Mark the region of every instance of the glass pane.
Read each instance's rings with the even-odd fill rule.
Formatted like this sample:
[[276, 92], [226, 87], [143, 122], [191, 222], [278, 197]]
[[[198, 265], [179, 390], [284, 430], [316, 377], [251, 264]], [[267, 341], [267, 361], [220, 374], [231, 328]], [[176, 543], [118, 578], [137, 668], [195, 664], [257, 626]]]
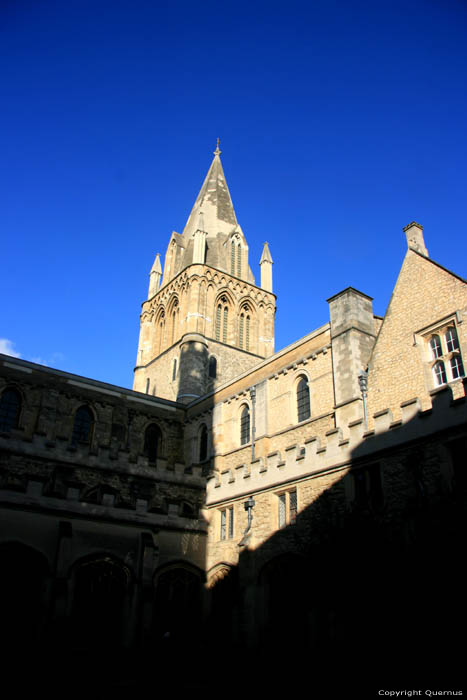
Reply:
[[224, 510], [222, 511], [221, 512], [221, 527], [220, 536], [221, 540], [227, 539], [226, 538], [226, 511]]
[[91, 434], [93, 423], [93, 415], [89, 408], [85, 406], [81, 406], [76, 412], [75, 417], [72, 439], [72, 441], [75, 445], [78, 442], [85, 443], [89, 443], [91, 439]]
[[459, 345], [456, 330], [453, 326], [447, 330], [445, 337], [447, 348], [449, 352], [459, 349]]
[[245, 444], [249, 442], [250, 436], [250, 419], [249, 408], [245, 407], [242, 412], [241, 417], [241, 423], [240, 428], [241, 436], [241, 445]]
[[279, 527], [284, 527], [286, 523], [286, 494], [280, 494], [278, 499], [279, 507], [278, 515]]
[[224, 343], [227, 343], [227, 339], [228, 321], [228, 311], [227, 307], [224, 307], [223, 320], [223, 337], [222, 339]]
[[234, 534], [234, 508], [230, 506], [229, 511], [229, 538], [233, 538]]
[[447, 382], [446, 376], [445, 367], [443, 362], [438, 362], [434, 365], [433, 370], [436, 385], [440, 386]]
[[221, 307], [220, 304], [217, 308], [216, 315], [216, 340], [220, 340], [221, 336]]
[[210, 378], [216, 378], [217, 372], [217, 362], [216, 357], [212, 356], [209, 361], [209, 365], [208, 374]]
[[18, 427], [18, 423], [21, 403], [21, 399], [19, 393], [12, 389], [8, 389], [3, 392], [0, 401], [0, 430], [7, 432], [14, 428]]
[[434, 335], [431, 339], [430, 341], [430, 345], [432, 356], [433, 358], [437, 358], [442, 356], [442, 352], [441, 343], [440, 339], [438, 335]]
[[204, 461], [207, 457], [208, 435], [206, 426], [203, 426], [201, 430], [200, 437], [200, 442], [199, 457], [200, 461]]
[[310, 407], [309, 388], [307, 380], [304, 378], [302, 378], [299, 383], [297, 389], [297, 404], [298, 422], [302, 421], [310, 417]]
[[292, 525], [296, 522], [297, 512], [297, 493], [296, 491], [292, 491], [289, 495], [290, 500], [289, 511], [289, 520]]
[[453, 380], [464, 376], [464, 370], [462, 361], [461, 356], [457, 355], [450, 360], [452, 374]]

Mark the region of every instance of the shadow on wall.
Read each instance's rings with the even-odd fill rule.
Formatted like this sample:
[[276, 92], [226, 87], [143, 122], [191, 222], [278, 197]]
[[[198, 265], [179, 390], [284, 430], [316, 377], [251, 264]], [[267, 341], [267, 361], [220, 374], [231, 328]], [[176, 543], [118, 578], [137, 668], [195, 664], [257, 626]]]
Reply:
[[106, 555], [81, 561], [61, 578], [50, 571], [51, 565], [35, 551], [17, 543], [2, 544], [1, 617], [7, 656], [2, 657], [17, 690], [28, 687], [58, 690], [70, 684], [81, 692], [92, 687], [199, 693], [221, 688], [247, 692], [297, 692], [304, 683], [309, 697], [344, 697], [349, 691], [361, 697], [376, 697], [379, 688], [460, 688], [465, 628], [464, 586], [461, 570], [466, 528], [466, 457], [467, 431], [465, 399], [452, 402], [448, 387], [434, 397], [432, 410], [365, 440], [352, 454], [351, 472], [331, 486], [290, 523], [254, 549], [255, 521], [253, 517], [250, 545], [241, 547], [238, 565], [223, 572], [207, 591], [202, 572], [182, 561], [164, 562], [145, 580], [143, 557], [140, 570]]
[[[225, 658], [241, 660], [242, 670], [251, 674], [258, 689], [289, 692], [301, 682], [314, 697], [342, 697], [351, 692], [360, 697], [376, 697], [380, 688], [462, 688], [465, 635], [464, 577], [461, 572], [466, 536], [466, 488], [467, 430], [464, 398], [451, 403], [451, 391], [447, 388], [433, 399], [433, 409], [381, 434], [368, 438], [352, 453], [351, 472], [318, 497], [308, 508], [298, 513], [295, 522], [278, 531], [255, 549], [243, 548], [237, 565], [218, 583], [214, 583], [210, 638], [223, 641], [215, 647], [212, 668], [222, 668]], [[447, 412], [455, 412], [454, 428], [444, 427]]]

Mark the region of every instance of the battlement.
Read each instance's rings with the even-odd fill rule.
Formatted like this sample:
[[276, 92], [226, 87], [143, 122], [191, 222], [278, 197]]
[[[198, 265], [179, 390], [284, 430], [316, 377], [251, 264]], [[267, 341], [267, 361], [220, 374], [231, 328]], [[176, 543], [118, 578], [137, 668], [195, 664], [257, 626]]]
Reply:
[[325, 472], [347, 469], [357, 462], [368, 460], [386, 450], [428, 437], [446, 429], [460, 425], [467, 421], [467, 404], [465, 400], [466, 379], [456, 383], [455, 392], [449, 384], [431, 393], [431, 408], [421, 410], [422, 403], [418, 397], [400, 404], [402, 419], [394, 421], [391, 409], [379, 411], [373, 415], [373, 429], [365, 430], [363, 418], [348, 423], [345, 433], [340, 427], [327, 431], [324, 441], [312, 435], [301, 444], [292, 444], [282, 451], [275, 451], [250, 463], [243, 463], [234, 468], [212, 474], [207, 487], [207, 506], [244, 497], [250, 493], [280, 487], [288, 483], [315, 477]]

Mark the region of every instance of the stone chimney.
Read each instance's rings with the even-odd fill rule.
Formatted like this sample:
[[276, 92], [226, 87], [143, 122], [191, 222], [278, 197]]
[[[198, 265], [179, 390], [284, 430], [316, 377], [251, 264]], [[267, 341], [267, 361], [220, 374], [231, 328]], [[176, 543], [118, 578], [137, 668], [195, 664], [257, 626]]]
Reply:
[[375, 340], [375, 329], [372, 302], [372, 298], [353, 288], [349, 287], [329, 299], [332, 352], [336, 418], [336, 427], [346, 428], [348, 422], [362, 417], [362, 397], [359, 382], [359, 374], [366, 368]]
[[418, 253], [425, 256], [425, 257], [429, 257], [427, 249], [425, 245], [423, 233], [423, 227], [419, 224], [414, 221], [402, 229], [406, 233], [408, 248], [413, 250]]

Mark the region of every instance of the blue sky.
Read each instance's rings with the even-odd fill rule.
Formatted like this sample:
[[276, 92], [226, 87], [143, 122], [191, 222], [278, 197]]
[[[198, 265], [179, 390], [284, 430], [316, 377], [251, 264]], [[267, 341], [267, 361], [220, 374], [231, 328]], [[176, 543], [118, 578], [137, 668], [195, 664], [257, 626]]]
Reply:
[[221, 139], [222, 161], [238, 219], [250, 245], [250, 263], [259, 284], [259, 263], [263, 242], [268, 239], [274, 262], [274, 290], [277, 295], [276, 350], [281, 348], [328, 321], [327, 298], [350, 285], [374, 297], [374, 311], [383, 316], [406, 249], [402, 227], [414, 219], [423, 225], [430, 257], [466, 277], [466, 242], [467, 4], [461, 0], [344, 0], [201, 2], [130, 0], [4, 0], [0, 5], [0, 152], [0, 223], [2, 247], [0, 346], [33, 361], [131, 388], [138, 339], [140, 306], [147, 293], [148, 274], [156, 252], [164, 253], [172, 230], [181, 232], [210, 164], [217, 137]]

